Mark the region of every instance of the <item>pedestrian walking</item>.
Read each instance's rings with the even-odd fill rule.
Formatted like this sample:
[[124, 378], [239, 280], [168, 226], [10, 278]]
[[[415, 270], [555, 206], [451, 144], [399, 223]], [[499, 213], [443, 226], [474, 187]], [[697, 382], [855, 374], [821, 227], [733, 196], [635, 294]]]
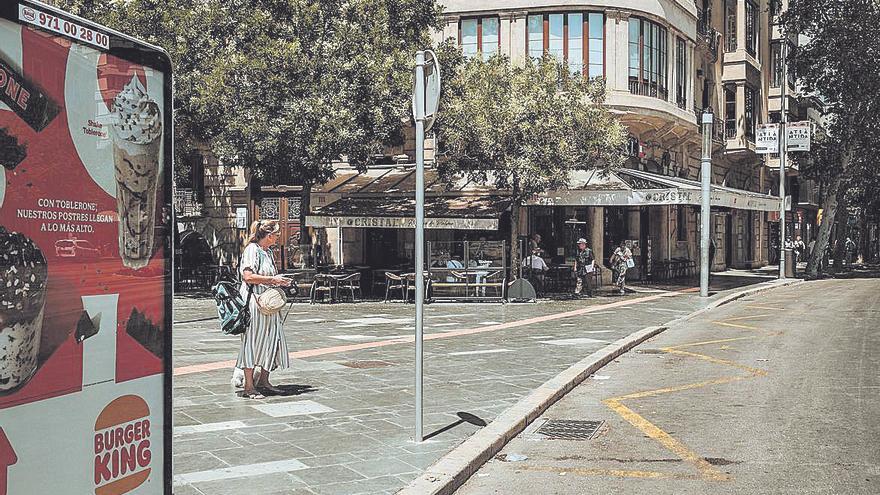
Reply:
[[615, 250], [610, 259], [610, 264], [617, 270], [617, 278], [616, 283], [619, 289], [619, 293], [624, 296], [625, 292], [626, 269], [635, 267], [632, 251], [626, 246], [626, 241], [621, 240], [618, 247]]
[[795, 261], [798, 262], [802, 261], [804, 258], [806, 250], [806, 246], [803, 241], [801, 236], [797, 236], [793, 247], [795, 255]]
[[576, 281], [575, 294], [580, 295], [585, 286], [587, 297], [593, 298], [591, 283], [590, 279], [592, 278], [596, 268], [594, 255], [591, 249], [587, 247], [587, 240], [581, 237], [577, 242], [578, 250], [575, 260], [575, 271]]
[[[278, 275], [269, 248], [276, 243], [280, 232], [279, 222], [272, 220], [255, 221], [251, 226], [242, 256], [239, 269], [242, 279], [240, 290], [243, 298], [249, 292], [249, 285], [253, 286], [253, 293], [249, 303], [251, 319], [249, 327], [243, 335], [236, 367], [244, 370], [244, 389], [240, 396], [255, 399], [264, 399], [263, 391], [276, 394], [284, 392], [272, 385], [269, 380], [270, 372], [280, 368], [289, 368], [288, 350], [284, 337], [280, 312], [270, 315], [263, 314], [258, 307], [257, 297], [270, 287], [287, 286], [291, 285], [291, 279]], [[259, 380], [255, 383], [254, 370], [256, 366], [260, 368]]]

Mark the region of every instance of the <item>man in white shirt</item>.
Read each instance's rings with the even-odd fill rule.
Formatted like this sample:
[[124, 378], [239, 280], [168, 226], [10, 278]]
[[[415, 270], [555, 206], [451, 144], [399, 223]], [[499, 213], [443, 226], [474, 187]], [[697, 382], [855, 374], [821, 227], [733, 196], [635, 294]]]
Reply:
[[528, 278], [533, 282], [538, 293], [543, 293], [544, 286], [545, 274], [549, 269], [544, 260], [539, 255], [540, 250], [538, 248], [534, 248], [531, 255], [523, 259], [522, 266], [528, 269], [527, 274]]

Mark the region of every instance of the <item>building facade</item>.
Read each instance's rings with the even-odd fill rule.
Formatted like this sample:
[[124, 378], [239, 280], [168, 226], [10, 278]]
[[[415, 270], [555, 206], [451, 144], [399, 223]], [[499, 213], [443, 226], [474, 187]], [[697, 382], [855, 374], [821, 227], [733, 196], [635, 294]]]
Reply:
[[[574, 71], [606, 80], [607, 103], [628, 129], [631, 143], [627, 168], [684, 180], [699, 180], [702, 135], [699, 117], [707, 107], [714, 113], [712, 184], [749, 193], [772, 193], [778, 179], [766, 157], [755, 153], [755, 126], [771, 121], [771, 112], [780, 100], [779, 78], [772, 68], [782, 67], [777, 45], [781, 37], [773, 14], [785, 6], [769, 0], [554, 0], [485, 1], [445, 0], [444, 25], [435, 40], [456, 39], [466, 55], [487, 57], [499, 52], [520, 64], [548, 53], [567, 64]], [[621, 239], [631, 240], [646, 269], [649, 261], [698, 257], [699, 208], [689, 204], [609, 206], [576, 202], [530, 208], [526, 220], [528, 229], [552, 238], [560, 256], [568, 257], [571, 239], [586, 235], [599, 255], [608, 258], [608, 250]], [[716, 247], [713, 268], [764, 266], [770, 261], [770, 227], [778, 214], [746, 206], [713, 208], [711, 236]]]

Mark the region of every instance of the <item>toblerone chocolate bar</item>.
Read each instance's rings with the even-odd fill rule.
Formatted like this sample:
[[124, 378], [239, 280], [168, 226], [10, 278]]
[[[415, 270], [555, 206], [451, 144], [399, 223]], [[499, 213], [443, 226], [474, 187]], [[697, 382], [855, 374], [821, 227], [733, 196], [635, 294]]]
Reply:
[[56, 117], [60, 110], [59, 106], [40, 90], [38, 86], [30, 81], [20, 74], [4, 59], [0, 57], [0, 101], [9, 107], [35, 131], [40, 132]]

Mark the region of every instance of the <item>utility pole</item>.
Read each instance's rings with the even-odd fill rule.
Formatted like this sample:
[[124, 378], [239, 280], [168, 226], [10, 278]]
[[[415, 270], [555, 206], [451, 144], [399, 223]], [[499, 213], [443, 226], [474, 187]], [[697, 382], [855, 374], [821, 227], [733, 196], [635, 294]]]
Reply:
[[779, 185], [780, 207], [779, 230], [779, 279], [785, 279], [785, 261], [786, 257], [785, 248], [785, 218], [786, 214], [785, 201], [785, 187], [787, 148], [786, 140], [788, 116], [787, 111], [787, 92], [788, 80], [787, 75], [788, 71], [787, 64], [787, 37], [783, 37], [782, 52], [783, 67], [781, 97], [781, 116], [779, 136]]
[[711, 165], [712, 143], [713, 115], [707, 108], [702, 115], [702, 130], [703, 134], [702, 147], [701, 172], [701, 240], [700, 297], [709, 297], [709, 274], [711, 269], [709, 252], [710, 244], [711, 184]]

